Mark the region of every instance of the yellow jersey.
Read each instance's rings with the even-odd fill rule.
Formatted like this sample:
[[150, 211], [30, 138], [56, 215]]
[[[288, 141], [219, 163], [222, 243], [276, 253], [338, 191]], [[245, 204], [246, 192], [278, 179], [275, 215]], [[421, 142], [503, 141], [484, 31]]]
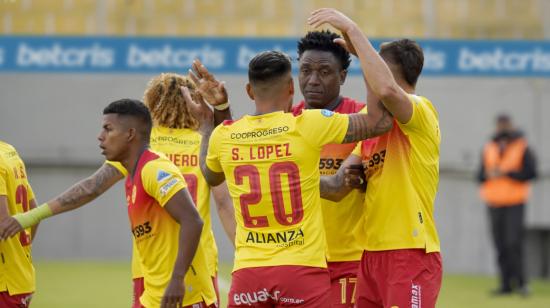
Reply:
[[[31, 247], [31, 227], [17, 235], [9, 239], [0, 242], [0, 292], [7, 292], [11, 295], [22, 294], [34, 292], [35, 288], [35, 271], [32, 264]], [[32, 189], [28, 182], [26, 169], [22, 160], [13, 146], [4, 142], [0, 141], [0, 195], [6, 196], [9, 216], [29, 211], [29, 205], [34, 196]]]
[[413, 113], [409, 122], [405, 124], [395, 121], [391, 131], [383, 135], [358, 144], [354, 151], [355, 155], [361, 156], [368, 183], [365, 201], [365, 213], [362, 224], [365, 250], [375, 251], [418, 248], [425, 249], [427, 253], [440, 251], [440, 244], [435, 224], [433, 212], [439, 177], [439, 160], [440, 132], [437, 112], [429, 100], [421, 96], [409, 95], [413, 108]]
[[[186, 184], [179, 170], [164, 156], [149, 150], [145, 150], [138, 161], [134, 175], [127, 176], [125, 186], [129, 217], [140, 266], [144, 279], [145, 290], [140, 299], [141, 304], [147, 307], [159, 307], [164, 292], [171, 278], [178, 251], [179, 241], [179, 225], [163, 208], [168, 201], [179, 191], [186, 188]], [[203, 251], [200, 244], [190, 267], [184, 278], [186, 290], [183, 305], [185, 306], [200, 302], [204, 302], [209, 305], [216, 301], [216, 297]]]
[[347, 131], [349, 120], [348, 116], [325, 110], [304, 110], [301, 114], [296, 116], [291, 113], [277, 112], [254, 116], [248, 115], [237, 121], [227, 121], [215, 128], [211, 136], [206, 162], [209, 169], [215, 172], [223, 172], [235, 207], [236, 229], [236, 246], [234, 270], [251, 267], [286, 265], [299, 265], [326, 268], [326, 239], [322, 217], [319, 187], [320, 178], [319, 163], [321, 149], [326, 144], [342, 142]]
[[[321, 199], [323, 218], [327, 240], [327, 262], [357, 261], [361, 259], [363, 248], [359, 240], [354, 236], [357, 226], [360, 222], [363, 210], [364, 193], [354, 188], [348, 195], [338, 202], [334, 202], [326, 199]], [[357, 143], [350, 143], [348, 144], [329, 144], [324, 146], [321, 152], [319, 166], [320, 176], [330, 176], [335, 174], [345, 159], [351, 154]], [[359, 112], [366, 108], [364, 104], [347, 97], [342, 97], [340, 103], [333, 111], [343, 114], [349, 114]], [[293, 114], [300, 114], [305, 108], [305, 102], [301, 102], [293, 107]]]
[[[204, 250], [210, 274], [213, 278], [217, 275], [218, 265], [218, 252], [212, 228], [212, 223], [210, 213], [210, 188], [201, 172], [199, 162], [201, 135], [196, 131], [189, 129], [176, 129], [154, 126], [151, 133], [150, 144], [152, 150], [162, 153], [176, 165], [185, 179], [190, 193], [200, 215], [204, 223], [201, 235], [201, 245]], [[133, 247], [132, 258], [132, 278], [138, 278], [142, 276], [135, 247]], [[111, 164], [116, 167], [122, 174], [127, 175], [127, 173], [123, 166], [118, 163]]]

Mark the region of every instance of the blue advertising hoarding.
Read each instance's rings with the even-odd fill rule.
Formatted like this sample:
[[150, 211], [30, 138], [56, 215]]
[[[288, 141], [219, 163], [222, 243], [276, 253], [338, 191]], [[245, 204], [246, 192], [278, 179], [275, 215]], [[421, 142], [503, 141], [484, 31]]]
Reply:
[[[186, 72], [194, 58], [198, 58], [215, 73], [246, 74], [248, 61], [259, 51], [275, 49], [286, 52], [296, 61], [296, 38], [194, 38], [146, 37], [109, 37], [19, 36], [0, 36], [0, 73], [21, 72], [33, 72], [56, 73], [60, 72], [81, 73], [133, 73]], [[418, 40], [425, 53], [424, 76], [475, 76], [550, 77], [550, 41], [525, 41], [427, 40]], [[355, 58], [350, 68], [350, 74], [360, 74], [359, 62]], [[383, 40], [374, 40], [373, 44], [377, 47]]]

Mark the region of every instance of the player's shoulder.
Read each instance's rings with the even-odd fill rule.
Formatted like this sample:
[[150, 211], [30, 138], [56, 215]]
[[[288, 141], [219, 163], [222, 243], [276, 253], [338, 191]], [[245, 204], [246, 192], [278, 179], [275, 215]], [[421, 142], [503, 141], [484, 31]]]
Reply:
[[408, 96], [410, 101], [418, 107], [414, 109], [418, 109], [423, 110], [426, 112], [432, 113], [436, 118], [438, 118], [438, 114], [437, 110], [432, 102], [427, 98], [423, 96], [414, 94], [409, 94]]
[[166, 174], [170, 175], [174, 173], [179, 173], [178, 169], [163, 153], [151, 150], [148, 150], [149, 157], [145, 162], [142, 168], [141, 173], [142, 179], [149, 177], [154, 177], [157, 181], [161, 181]]

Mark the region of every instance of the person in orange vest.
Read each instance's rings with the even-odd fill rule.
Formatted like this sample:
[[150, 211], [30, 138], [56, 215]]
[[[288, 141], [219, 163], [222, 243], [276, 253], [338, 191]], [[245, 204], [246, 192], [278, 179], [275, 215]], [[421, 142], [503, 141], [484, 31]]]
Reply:
[[482, 199], [488, 206], [493, 239], [497, 254], [498, 267], [500, 272], [500, 287], [493, 291], [493, 295], [504, 295], [509, 294], [516, 290], [525, 297], [529, 294], [523, 264], [524, 221], [525, 205], [529, 196], [530, 186], [530, 181], [536, 178], [536, 160], [532, 151], [529, 147], [523, 133], [515, 128], [508, 114], [500, 114], [496, 120], [496, 132], [492, 139], [484, 146], [481, 165], [478, 175], [478, 179], [481, 184], [480, 189], [480, 195]]

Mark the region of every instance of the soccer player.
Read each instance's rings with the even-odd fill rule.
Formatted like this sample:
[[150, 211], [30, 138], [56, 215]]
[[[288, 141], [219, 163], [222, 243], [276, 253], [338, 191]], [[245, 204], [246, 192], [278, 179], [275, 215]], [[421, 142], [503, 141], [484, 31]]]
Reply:
[[[18, 307], [22, 308], [29, 307], [32, 296], [35, 289], [35, 271], [32, 264], [31, 249], [31, 244], [35, 237], [37, 225], [30, 228], [20, 230], [19, 235], [0, 242], [0, 307]], [[0, 220], [36, 207], [36, 203], [32, 189], [29, 183], [24, 163], [14, 147], [0, 140]]]
[[[210, 193], [211, 189], [206, 182], [200, 170], [199, 157], [201, 136], [196, 130], [199, 124], [189, 113], [180, 89], [181, 85], [196, 93], [196, 84], [213, 83], [204, 87], [202, 93], [216, 106], [229, 102], [224, 86], [216, 90], [220, 84], [206, 69], [200, 62], [196, 61], [193, 66], [194, 70], [191, 74], [195, 82], [182, 75], [163, 73], [153, 78], [149, 83], [144, 95], [144, 103], [151, 112], [154, 125], [152, 130], [150, 144], [152, 149], [166, 155], [178, 168], [187, 182], [190, 193], [204, 223], [201, 242], [215, 289], [218, 294], [217, 271], [218, 252], [211, 226], [210, 205]], [[212, 188], [212, 192], [218, 206], [218, 213], [231, 241], [234, 242], [234, 210], [225, 183]], [[132, 260], [132, 269], [134, 284], [134, 298], [139, 298], [143, 290], [143, 279], [140, 275], [139, 265], [137, 256], [133, 255]], [[218, 113], [230, 111], [228, 106], [221, 110], [217, 106]]]
[[[139, 263], [143, 272], [145, 290], [139, 301], [145, 307], [205, 307], [215, 302], [215, 295], [205, 258], [201, 249], [197, 249], [203, 224], [193, 202], [185, 181], [177, 167], [165, 157], [150, 150], [149, 145], [152, 123], [150, 114], [146, 106], [137, 100], [123, 99], [109, 104], [104, 110], [102, 130], [98, 138], [103, 155], [110, 161], [120, 163], [127, 172], [125, 187], [131, 228], [140, 259]], [[6, 218], [0, 222], [0, 238], [7, 238], [47, 217], [80, 207], [92, 200], [114, 184], [117, 180], [117, 170], [113, 165], [104, 164], [94, 179], [81, 181], [59, 197], [28, 212]]]
[[354, 142], [373, 136], [377, 122], [368, 114], [340, 114], [327, 110], [304, 110], [299, 116], [289, 113], [294, 93], [290, 58], [284, 54], [274, 50], [257, 54], [249, 63], [247, 93], [255, 103], [256, 110], [254, 115], [246, 115], [238, 121], [228, 121], [214, 129], [211, 111], [204, 102], [195, 103], [186, 87], [181, 88], [191, 112], [200, 122], [199, 130], [203, 136], [201, 148], [201, 168], [209, 185], [215, 186], [226, 180], [235, 208], [237, 225], [235, 262], [229, 298], [229, 307], [251, 306], [256, 307], [279, 307], [290, 305], [305, 307], [329, 307], [330, 289], [330, 279], [326, 264], [326, 240], [321, 210], [319, 186], [319, 162], [321, 149], [325, 144]]
[[[379, 55], [356, 24], [340, 12], [332, 9], [321, 9], [312, 13], [309, 23], [315, 27], [327, 23], [342, 31], [350, 46], [358, 53], [365, 78], [371, 89], [393, 116], [395, 123], [391, 131], [367, 143], [360, 143], [344, 164], [363, 163], [368, 181], [365, 202], [364, 231], [365, 247], [358, 276], [356, 306], [363, 307], [435, 307], [441, 283], [442, 269], [440, 246], [433, 215], [433, 210], [439, 175], [439, 155], [440, 135], [437, 112], [429, 99], [415, 95], [415, 86], [423, 66], [423, 52], [416, 42], [405, 39], [383, 44]], [[333, 176], [330, 183], [323, 183], [324, 197], [332, 191], [337, 196], [343, 184], [342, 177]], [[346, 45], [344, 40], [338, 40], [341, 44]]]
[[[298, 81], [304, 100], [292, 108], [293, 114], [299, 114], [305, 109], [323, 109], [346, 114], [359, 112], [366, 105], [348, 97], [341, 96], [340, 89], [346, 78], [348, 68], [351, 61], [349, 52], [333, 41], [340, 35], [329, 31], [312, 31], [300, 39], [298, 43], [299, 68]], [[358, 240], [353, 236], [354, 230], [362, 216], [363, 208], [364, 193], [359, 190], [353, 190], [339, 202], [333, 202], [325, 199], [321, 199], [324, 226], [327, 239], [327, 267], [329, 271], [331, 283], [331, 307], [353, 307], [357, 273], [363, 249]], [[351, 153], [355, 147], [355, 142], [346, 144], [328, 144], [321, 149], [319, 168], [321, 176], [334, 175], [344, 161]]]

